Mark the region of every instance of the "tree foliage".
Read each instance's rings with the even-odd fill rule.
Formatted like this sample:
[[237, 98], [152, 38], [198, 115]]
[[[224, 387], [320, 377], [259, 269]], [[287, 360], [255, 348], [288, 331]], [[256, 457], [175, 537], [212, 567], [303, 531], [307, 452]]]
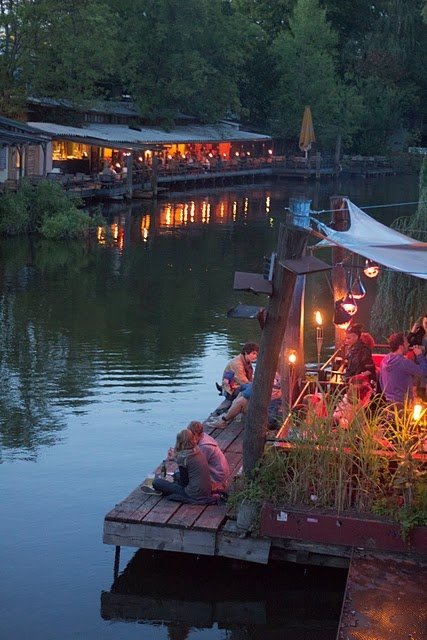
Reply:
[[239, 116], [246, 124], [297, 142], [304, 105], [311, 105], [317, 138], [323, 148], [332, 146], [340, 134], [348, 149], [367, 153], [384, 152], [393, 134], [402, 129], [408, 142], [419, 143], [427, 116], [427, 32], [425, 0], [259, 0], [124, 0], [120, 3], [106, 0], [0, 0], [0, 112], [14, 118], [25, 114], [25, 99], [30, 95], [41, 98], [66, 99], [78, 104], [96, 105], [97, 98], [130, 95], [147, 121], [173, 127], [178, 113], [194, 116], [205, 122], [214, 122], [224, 117]]
[[[386, 271], [381, 274], [376, 298], [373, 306], [371, 328], [376, 337], [381, 341], [393, 331], [409, 330], [412, 323], [420, 316], [424, 315], [427, 293], [427, 280], [394, 271]], [[424, 158], [420, 178], [420, 192], [418, 208], [414, 215], [399, 218], [392, 225], [395, 229], [406, 235], [423, 242], [427, 242], [427, 158]]]
[[305, 105], [310, 105], [312, 109], [316, 133], [321, 142], [332, 144], [339, 133], [346, 135], [352, 131], [360, 108], [360, 101], [355, 93], [341, 81], [338, 75], [336, 65], [338, 37], [326, 19], [326, 11], [321, 8], [316, 0], [298, 0], [290, 20], [290, 30], [278, 36], [273, 44], [279, 78], [278, 88], [275, 95], [272, 127], [275, 134], [284, 137], [298, 136], [303, 112]]
[[225, 11], [221, 0], [182, 0], [178, 3], [174, 0], [143, 0], [137, 3], [127, 2], [119, 9], [122, 40], [127, 44], [122, 50], [122, 70], [124, 83], [140, 107], [142, 114], [153, 121], [173, 119], [177, 112], [193, 114], [204, 121], [213, 121], [231, 112], [238, 113], [240, 109], [237, 81], [246, 57], [245, 40], [251, 29], [249, 22], [241, 15]]

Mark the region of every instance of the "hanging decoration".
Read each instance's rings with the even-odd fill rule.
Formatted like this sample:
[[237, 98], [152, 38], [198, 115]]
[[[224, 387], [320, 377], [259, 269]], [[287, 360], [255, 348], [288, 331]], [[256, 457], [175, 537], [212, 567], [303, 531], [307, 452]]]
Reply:
[[346, 329], [350, 324], [352, 317], [342, 306], [342, 301], [343, 303], [344, 297], [335, 301], [335, 308], [334, 317], [333, 321], [336, 326], [342, 329]]
[[349, 289], [345, 297], [341, 301], [341, 307], [351, 316], [353, 316], [357, 311], [357, 304], [350, 290]]
[[359, 300], [364, 298], [366, 295], [366, 290], [361, 280], [360, 276], [359, 274], [352, 286], [351, 291], [352, 296], [355, 300]]
[[366, 259], [365, 264], [365, 266], [363, 270], [365, 275], [370, 278], [374, 278], [378, 276], [380, 269], [379, 265], [374, 261], [369, 259]]

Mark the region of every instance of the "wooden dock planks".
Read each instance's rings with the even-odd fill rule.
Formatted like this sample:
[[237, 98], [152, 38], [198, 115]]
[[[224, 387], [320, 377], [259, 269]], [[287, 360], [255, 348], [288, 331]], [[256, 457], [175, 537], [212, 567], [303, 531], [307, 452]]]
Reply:
[[[107, 544], [206, 555], [224, 555], [229, 557], [259, 560], [265, 562], [266, 550], [269, 545], [261, 545], [264, 549], [259, 555], [248, 549], [254, 545], [242, 540], [232, 526], [222, 538], [219, 533], [228, 520], [226, 505], [202, 505], [184, 504], [172, 501], [163, 496], [144, 494], [141, 485], [134, 490], [105, 516], [103, 541]], [[205, 431], [216, 439], [224, 453], [230, 466], [230, 481], [241, 472], [242, 460], [243, 422], [238, 420], [223, 426], [218, 416], [212, 415], [205, 424]], [[160, 464], [156, 471], [160, 471]]]

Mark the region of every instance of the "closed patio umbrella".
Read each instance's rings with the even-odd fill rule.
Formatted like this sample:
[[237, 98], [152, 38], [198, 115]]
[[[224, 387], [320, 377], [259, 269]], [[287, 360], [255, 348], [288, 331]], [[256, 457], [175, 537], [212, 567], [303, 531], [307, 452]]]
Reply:
[[314, 131], [310, 106], [306, 106], [304, 112], [301, 128], [299, 139], [299, 148], [304, 151], [307, 159], [308, 152], [311, 148], [312, 143], [316, 141]]

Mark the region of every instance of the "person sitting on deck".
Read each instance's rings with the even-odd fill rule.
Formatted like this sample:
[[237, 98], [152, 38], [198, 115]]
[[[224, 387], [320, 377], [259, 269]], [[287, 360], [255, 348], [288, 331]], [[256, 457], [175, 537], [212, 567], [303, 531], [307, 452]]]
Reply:
[[363, 374], [359, 374], [350, 379], [347, 391], [337, 405], [333, 414], [334, 421], [342, 428], [347, 429], [356, 416], [360, 409], [367, 406], [373, 394], [373, 389], [371, 385]]
[[[245, 413], [252, 393], [252, 382], [250, 382], [241, 386], [241, 391], [232, 403], [231, 406], [225, 414], [221, 417], [221, 421], [224, 425], [228, 424], [241, 413]], [[280, 410], [281, 400], [281, 387], [280, 374], [276, 372], [272, 390], [268, 412], [268, 422], [269, 426], [273, 426]]]
[[196, 443], [205, 457], [208, 463], [209, 473], [213, 491], [217, 491], [226, 492], [230, 475], [230, 470], [228, 462], [217, 441], [212, 437], [204, 432], [204, 428], [202, 423], [198, 421], [191, 421], [187, 428], [193, 433]]
[[[252, 381], [254, 372], [253, 365], [256, 361], [258, 356], [259, 348], [258, 344], [253, 342], [246, 342], [243, 346], [240, 354], [229, 361], [224, 370], [222, 384], [222, 392], [227, 400], [232, 400], [237, 397], [240, 385], [246, 384]], [[230, 387], [230, 373], [234, 373], [233, 381], [233, 385]]]
[[362, 332], [362, 325], [358, 323], [350, 325], [346, 331], [345, 341], [347, 349], [346, 365], [343, 377], [345, 382], [349, 382], [350, 378], [357, 375], [363, 374], [366, 378], [375, 383], [376, 379], [376, 372], [371, 350], [361, 338]]
[[159, 492], [167, 496], [171, 500], [193, 504], [217, 504], [219, 500], [219, 495], [212, 495], [212, 484], [210, 478], [208, 464], [206, 458], [197, 445], [194, 435], [189, 429], [184, 429], [177, 434], [175, 449], [175, 456], [179, 469], [179, 475], [171, 482], [163, 478], [154, 477], [153, 484], [153, 488], [154, 492]]
[[423, 347], [415, 344], [412, 348], [415, 358], [413, 362], [404, 356], [408, 353], [409, 346], [408, 341], [403, 332], [390, 334], [388, 341], [391, 353], [387, 354], [382, 361], [380, 368], [380, 383], [385, 399], [389, 402], [403, 404], [407, 401], [412, 400], [414, 383], [417, 378], [421, 378], [424, 385], [427, 383], [427, 359], [424, 353]]

